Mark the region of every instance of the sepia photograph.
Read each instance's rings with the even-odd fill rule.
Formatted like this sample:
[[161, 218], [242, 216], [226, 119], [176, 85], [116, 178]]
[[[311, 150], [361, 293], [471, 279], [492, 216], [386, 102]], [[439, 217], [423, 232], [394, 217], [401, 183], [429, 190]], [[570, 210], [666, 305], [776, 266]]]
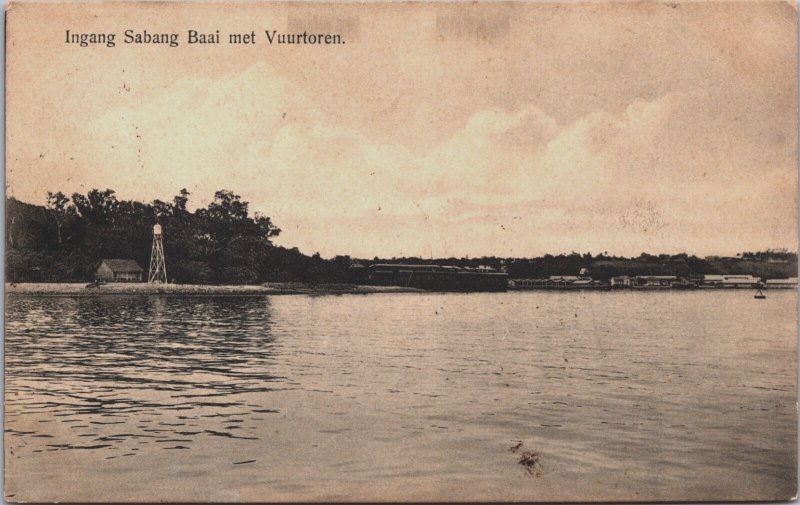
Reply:
[[797, 3], [782, 1], [588, 1], [506, 2], [93, 2], [11, 1], [5, 7], [4, 498], [10, 503], [304, 502], [574, 502], [789, 501], [797, 498], [797, 240]]

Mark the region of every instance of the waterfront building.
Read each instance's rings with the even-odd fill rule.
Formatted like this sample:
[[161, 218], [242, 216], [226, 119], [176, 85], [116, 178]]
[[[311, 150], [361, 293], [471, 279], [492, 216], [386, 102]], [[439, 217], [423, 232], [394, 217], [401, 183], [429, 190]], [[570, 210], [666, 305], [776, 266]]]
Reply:
[[748, 288], [757, 286], [761, 282], [760, 278], [751, 275], [739, 274], [709, 274], [703, 276], [701, 287], [728, 288]]
[[374, 285], [384, 285], [399, 286], [438, 291], [505, 291], [508, 287], [508, 274], [494, 271], [488, 271], [465, 267], [463, 268], [435, 265], [381, 264], [373, 264], [367, 268], [364, 283]]
[[646, 288], [670, 288], [678, 280], [676, 276], [666, 275], [650, 275], [648, 276], [636, 276], [636, 281], [633, 287]]
[[790, 277], [792, 278], [780, 279], [768, 279], [765, 284], [765, 288], [776, 289], [796, 289], [798, 285], [798, 277]]
[[630, 276], [626, 276], [615, 276], [610, 279], [610, 285], [613, 287], [632, 287], [633, 280]]
[[97, 280], [109, 282], [142, 282], [143, 270], [134, 259], [103, 259], [98, 265], [95, 276]]
[[725, 288], [742, 288], [755, 287], [761, 283], [761, 279], [750, 275], [724, 275], [720, 285]]
[[564, 287], [572, 285], [581, 278], [579, 276], [563, 275], [561, 276], [550, 276], [548, 279], [550, 284], [555, 287]]
[[509, 287], [513, 289], [531, 289], [550, 288], [554, 286], [554, 284], [550, 279], [546, 278], [534, 278], [532, 279], [513, 279], [509, 281]]
[[724, 276], [716, 274], [706, 274], [708, 275], [703, 275], [702, 280], [699, 287], [709, 288], [707, 287], [721, 287]]

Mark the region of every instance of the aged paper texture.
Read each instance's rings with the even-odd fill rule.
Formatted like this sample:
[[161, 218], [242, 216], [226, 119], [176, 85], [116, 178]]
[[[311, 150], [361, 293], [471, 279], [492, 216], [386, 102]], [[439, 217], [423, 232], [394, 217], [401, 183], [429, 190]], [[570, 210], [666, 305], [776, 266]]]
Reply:
[[648, 2], [448, 3], [11, 3], [6, 10], [5, 498], [12, 502], [579, 501], [788, 500], [797, 490], [797, 412], [796, 7], [787, 2]]

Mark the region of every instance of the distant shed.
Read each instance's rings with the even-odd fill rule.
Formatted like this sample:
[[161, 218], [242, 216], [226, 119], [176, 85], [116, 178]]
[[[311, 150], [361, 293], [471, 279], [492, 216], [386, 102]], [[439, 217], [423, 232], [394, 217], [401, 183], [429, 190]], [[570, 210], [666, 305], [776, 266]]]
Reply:
[[127, 259], [103, 259], [99, 264], [97, 268], [96, 275], [96, 279], [110, 282], [141, 282], [143, 279], [143, 270], [135, 260]]

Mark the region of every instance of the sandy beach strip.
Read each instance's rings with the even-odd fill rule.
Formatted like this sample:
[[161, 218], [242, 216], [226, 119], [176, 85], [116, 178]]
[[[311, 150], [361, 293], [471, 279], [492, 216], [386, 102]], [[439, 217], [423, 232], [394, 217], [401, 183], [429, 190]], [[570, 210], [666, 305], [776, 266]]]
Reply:
[[418, 289], [390, 286], [370, 286], [343, 284], [268, 283], [261, 285], [209, 285], [175, 284], [121, 283], [111, 283], [95, 287], [87, 287], [87, 283], [5, 283], [5, 294], [36, 296], [73, 296], [138, 295], [201, 296], [254, 296], [294, 294], [359, 294], [413, 292], [423, 292]]

